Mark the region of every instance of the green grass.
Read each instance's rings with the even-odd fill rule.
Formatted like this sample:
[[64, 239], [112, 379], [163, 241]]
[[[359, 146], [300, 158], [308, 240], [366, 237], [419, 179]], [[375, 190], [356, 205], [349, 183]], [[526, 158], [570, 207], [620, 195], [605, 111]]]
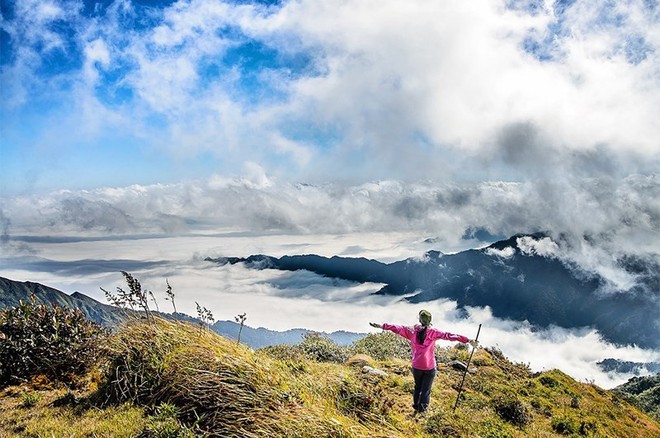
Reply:
[[0, 437], [12, 437], [16, 436], [37, 437], [136, 437], [147, 425], [146, 409], [126, 404], [100, 409], [91, 407], [74, 409], [70, 406], [53, 407], [53, 402], [65, 395], [67, 390], [43, 388], [35, 390], [30, 390], [30, 394], [38, 394], [37, 402], [28, 407], [24, 405], [25, 395], [21, 395], [22, 387], [10, 387], [0, 393]]
[[[441, 363], [433, 386], [431, 407], [424, 417], [413, 417], [411, 394], [413, 384], [408, 359], [380, 357], [370, 363], [389, 374], [384, 378], [363, 374], [361, 366], [335, 362], [345, 355], [316, 339], [305, 348], [274, 348], [255, 351], [190, 324], [158, 320], [153, 324], [133, 323], [124, 327], [107, 341], [101, 358], [76, 392], [63, 388], [41, 388], [35, 384], [7, 388], [0, 395], [0, 430], [12, 431], [8, 436], [135, 436], [148, 430], [151, 436], [302, 437], [426, 437], [435, 436], [478, 437], [660, 437], [660, 424], [615, 394], [593, 385], [578, 382], [558, 370], [533, 374], [526, 365], [513, 363], [497, 350], [478, 349], [472, 358], [477, 372], [467, 377], [458, 409], [453, 408], [462, 373]], [[468, 349], [451, 347], [437, 351], [442, 360], [467, 359]], [[378, 337], [368, 341], [380, 353], [393, 349], [391, 338], [385, 338], [386, 345], [380, 347]], [[31, 406], [23, 406], [26, 396], [33, 393], [41, 394]], [[58, 408], [52, 404], [58, 399], [65, 400]]]

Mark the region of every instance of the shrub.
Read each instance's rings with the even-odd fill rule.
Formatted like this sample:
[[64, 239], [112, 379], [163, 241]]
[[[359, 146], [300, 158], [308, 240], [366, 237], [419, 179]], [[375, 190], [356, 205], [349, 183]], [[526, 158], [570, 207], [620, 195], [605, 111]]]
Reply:
[[523, 426], [530, 422], [531, 416], [524, 403], [515, 397], [510, 395], [496, 397], [493, 401], [495, 411], [501, 419], [510, 423], [516, 426]]
[[17, 307], [4, 309], [0, 315], [0, 355], [0, 386], [23, 380], [40, 373], [55, 381], [72, 382], [74, 377], [81, 374], [90, 367], [98, 349], [98, 339], [106, 332], [99, 325], [91, 321], [78, 309], [71, 310], [67, 308], [38, 303], [33, 295], [28, 303], [22, 300]]
[[577, 422], [574, 418], [566, 416], [560, 416], [552, 419], [551, 426], [554, 431], [561, 434], [565, 435], [569, 435], [577, 433], [579, 428]]
[[394, 358], [407, 359], [411, 358], [411, 352], [410, 343], [401, 337], [391, 332], [380, 332], [382, 333], [370, 334], [354, 343], [353, 348], [356, 353], [366, 354], [377, 360], [385, 360]]
[[261, 348], [257, 352], [265, 354], [271, 358], [279, 360], [293, 373], [297, 374], [309, 371], [308, 370], [308, 358], [298, 345], [289, 345], [281, 344], [279, 345], [269, 346]]
[[541, 384], [549, 388], [553, 388], [559, 386], [560, 384], [557, 380], [550, 376], [542, 375], [538, 379]]
[[293, 345], [279, 344], [281, 345], [276, 345], [264, 347], [257, 350], [257, 351], [262, 352], [273, 358], [284, 361], [300, 361], [306, 358], [305, 354], [298, 345]]
[[350, 355], [349, 349], [338, 345], [329, 338], [318, 333], [311, 332], [304, 335], [303, 340], [299, 345], [299, 347], [303, 353], [311, 359], [320, 362], [329, 362], [342, 363], [346, 361]]

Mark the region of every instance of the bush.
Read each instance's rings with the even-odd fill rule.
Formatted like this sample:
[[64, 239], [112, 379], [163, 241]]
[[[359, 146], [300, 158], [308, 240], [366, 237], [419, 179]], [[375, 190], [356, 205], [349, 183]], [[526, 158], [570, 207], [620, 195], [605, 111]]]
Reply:
[[320, 362], [329, 362], [342, 363], [346, 361], [350, 355], [350, 352], [348, 348], [339, 346], [329, 338], [318, 333], [312, 333], [314, 332], [304, 334], [303, 341], [298, 346], [305, 355], [311, 359]]
[[99, 325], [91, 321], [78, 309], [71, 310], [67, 308], [37, 303], [34, 294], [29, 302], [20, 301], [18, 306], [4, 309], [0, 314], [0, 386], [7, 385], [40, 374], [44, 375], [54, 381], [72, 382], [74, 377], [89, 369], [97, 352], [99, 339], [105, 332]]
[[410, 342], [391, 332], [382, 332], [375, 334], [370, 334], [354, 343], [353, 348], [356, 353], [366, 354], [377, 360], [385, 360], [394, 358], [407, 359], [411, 357]]
[[550, 376], [542, 375], [538, 379], [541, 384], [549, 388], [553, 388], [559, 386], [560, 384], [556, 379]]
[[264, 347], [257, 350], [257, 351], [262, 352], [275, 359], [283, 361], [301, 361], [307, 358], [301, 348], [297, 345], [293, 345], [279, 344], [281, 345], [276, 345]]
[[502, 396], [496, 397], [493, 401], [495, 411], [501, 419], [514, 425], [522, 427], [531, 421], [531, 416], [528, 410], [525, 406], [522, 401], [513, 396], [506, 395], [508, 396]]
[[290, 345], [280, 344], [282, 345], [277, 345], [260, 348], [257, 352], [266, 354], [267, 356], [281, 361], [292, 373], [297, 374], [309, 371], [308, 370], [307, 361], [308, 361], [308, 357], [298, 345]]
[[579, 428], [576, 419], [571, 417], [563, 416], [552, 418], [551, 428], [556, 432], [565, 435], [571, 435], [577, 433]]
[[447, 415], [444, 411], [436, 410], [426, 417], [426, 420], [423, 424], [423, 428], [426, 432], [435, 436], [448, 437], [446, 438], [460, 437], [464, 435], [447, 417]]

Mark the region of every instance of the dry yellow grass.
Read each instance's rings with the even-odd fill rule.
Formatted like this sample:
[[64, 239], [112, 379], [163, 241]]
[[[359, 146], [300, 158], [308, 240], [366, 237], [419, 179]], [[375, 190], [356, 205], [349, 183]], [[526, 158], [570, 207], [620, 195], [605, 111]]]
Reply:
[[[421, 418], [413, 418], [411, 403], [412, 380], [408, 361], [395, 358], [371, 363], [389, 374], [386, 378], [363, 374], [360, 367], [334, 363], [318, 363], [281, 348], [274, 357], [265, 351], [256, 351], [186, 323], [158, 320], [154, 324], [132, 323], [120, 330], [105, 347], [104, 359], [99, 366], [101, 383], [97, 392], [93, 392], [95, 379], [89, 379], [88, 387], [97, 408], [80, 409], [69, 406], [55, 408], [50, 403], [59, 396], [57, 390], [47, 389], [33, 408], [21, 408], [23, 388], [11, 388], [0, 394], [0, 427], [23, 436], [135, 436], [151, 424], [148, 417], [156, 406], [171, 406], [177, 413], [176, 420], [199, 436], [246, 437], [423, 437], [436, 436], [479, 437], [660, 437], [659, 424], [612, 393], [591, 385], [578, 382], [557, 370], [534, 375], [524, 365], [511, 363], [499, 351], [479, 349], [472, 358], [478, 372], [467, 377], [459, 409], [452, 410], [462, 372], [440, 365], [433, 389], [431, 410]], [[441, 353], [448, 359], [465, 359], [469, 351], [459, 348], [449, 348]], [[81, 431], [79, 435], [66, 435], [69, 430]]]

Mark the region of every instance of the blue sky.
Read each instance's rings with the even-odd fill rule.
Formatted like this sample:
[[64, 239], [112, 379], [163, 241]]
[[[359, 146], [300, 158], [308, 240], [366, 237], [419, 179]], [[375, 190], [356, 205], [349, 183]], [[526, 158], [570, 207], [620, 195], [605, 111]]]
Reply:
[[480, 1], [453, 3], [421, 1], [218, 1], [113, 1], [9, 0], [2, 2], [0, 28], [1, 191], [9, 196], [63, 189], [88, 189], [239, 176], [256, 166], [272, 177], [299, 182], [360, 182], [383, 179], [461, 181], [524, 180], [544, 175], [599, 176], [603, 168], [591, 164], [595, 155], [617, 176], [658, 171], [660, 90], [658, 7], [655, 1]]

